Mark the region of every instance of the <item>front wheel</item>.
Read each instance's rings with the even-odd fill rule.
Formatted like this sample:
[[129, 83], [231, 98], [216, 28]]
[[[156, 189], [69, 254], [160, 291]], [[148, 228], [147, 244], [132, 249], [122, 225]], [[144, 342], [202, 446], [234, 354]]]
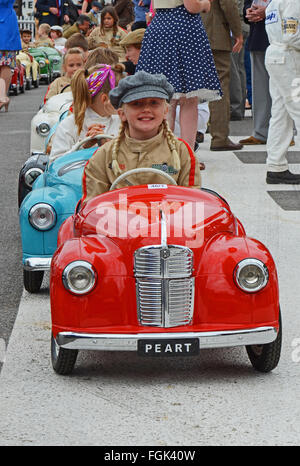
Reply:
[[78, 350], [73, 350], [62, 348], [56, 343], [55, 339], [52, 334], [51, 339], [51, 358], [52, 364], [54, 371], [60, 375], [67, 375], [72, 372], [75, 365], [78, 353]]
[[39, 291], [42, 284], [44, 273], [44, 271], [33, 271], [23, 270], [23, 279], [25, 290], [31, 293], [35, 293]]
[[272, 371], [278, 364], [280, 357], [281, 352], [282, 336], [282, 332], [281, 315], [279, 315], [279, 328], [278, 333], [276, 339], [272, 342], [267, 344], [261, 345], [252, 345], [246, 346], [247, 353], [253, 367], [257, 371], [266, 373]]

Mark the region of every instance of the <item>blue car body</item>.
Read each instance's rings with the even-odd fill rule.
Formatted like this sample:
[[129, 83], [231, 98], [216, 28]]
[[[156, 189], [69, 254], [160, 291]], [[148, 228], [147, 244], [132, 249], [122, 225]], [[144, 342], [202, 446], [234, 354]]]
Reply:
[[[33, 184], [32, 189], [24, 199], [20, 207], [19, 213], [22, 247], [22, 254], [23, 268], [28, 272], [44, 271], [50, 269], [51, 259], [57, 247], [57, 237], [59, 229], [62, 224], [69, 216], [73, 214], [76, 206], [82, 195], [82, 176], [84, 167], [87, 162], [94, 152], [95, 148], [82, 149], [56, 159], [52, 164], [48, 164], [45, 171], [38, 177]], [[50, 205], [54, 211], [56, 220], [54, 225], [50, 229], [42, 231], [31, 225], [29, 218], [31, 209], [36, 205], [41, 203]]]

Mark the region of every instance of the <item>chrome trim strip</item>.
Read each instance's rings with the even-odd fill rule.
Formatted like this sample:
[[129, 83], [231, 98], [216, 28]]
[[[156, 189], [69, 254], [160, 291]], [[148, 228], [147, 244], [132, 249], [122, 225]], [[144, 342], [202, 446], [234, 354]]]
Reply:
[[92, 334], [84, 333], [62, 332], [57, 334], [56, 341], [59, 346], [69, 349], [88, 350], [125, 351], [137, 351], [138, 340], [157, 339], [161, 340], [168, 339], [179, 339], [199, 338], [200, 349], [217, 348], [239, 346], [268, 344], [275, 340], [277, 336], [277, 331], [275, 327], [267, 326], [269, 327], [260, 327], [244, 330], [201, 332], [142, 333], [134, 334]]
[[47, 258], [33, 257], [31, 258], [26, 258], [24, 261], [23, 266], [24, 270], [31, 271], [43, 271], [50, 270], [51, 262], [52, 258]]

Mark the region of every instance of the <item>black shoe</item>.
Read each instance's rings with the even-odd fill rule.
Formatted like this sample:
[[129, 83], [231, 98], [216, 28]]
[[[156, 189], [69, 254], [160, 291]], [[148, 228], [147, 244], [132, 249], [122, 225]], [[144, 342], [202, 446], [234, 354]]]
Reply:
[[31, 88], [30, 84], [30, 80], [26, 80], [26, 84], [25, 88], [26, 90], [30, 90]]
[[203, 143], [204, 139], [204, 134], [200, 132], [197, 132], [196, 137], [196, 141], [198, 144]]
[[267, 184], [300, 184], [300, 174], [294, 174], [289, 171], [290, 170], [286, 170], [282, 172], [271, 172], [269, 171], [267, 172], [266, 181]]

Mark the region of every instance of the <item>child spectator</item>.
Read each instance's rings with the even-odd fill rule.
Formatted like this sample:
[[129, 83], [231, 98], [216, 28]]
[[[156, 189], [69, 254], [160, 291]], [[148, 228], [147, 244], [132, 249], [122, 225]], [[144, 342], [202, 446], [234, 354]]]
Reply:
[[67, 39], [66, 40], [63, 36], [63, 28], [60, 26], [54, 25], [56, 26], [51, 26], [50, 37], [54, 44], [54, 46], [59, 52], [63, 53]]
[[65, 50], [68, 50], [75, 47], [80, 48], [83, 53], [84, 57], [85, 62], [86, 61], [89, 53], [87, 39], [80, 33], [75, 33], [68, 39], [67, 40], [65, 44]]
[[[173, 88], [167, 81], [164, 75], [160, 74], [154, 75], [142, 71], [122, 79], [117, 87], [112, 90], [109, 95], [112, 104], [117, 110], [122, 123], [117, 138], [108, 142], [98, 149], [86, 165], [83, 178], [83, 202], [109, 190], [110, 186], [121, 173], [135, 168], [146, 167], [159, 169], [169, 174], [181, 185], [200, 189], [200, 172], [194, 154], [186, 143], [177, 139], [171, 131], [166, 120], [168, 109], [168, 105], [173, 95]], [[144, 173], [131, 176], [131, 181], [137, 184], [165, 183], [165, 178], [152, 173]], [[127, 184], [122, 182], [118, 186], [123, 188]]]
[[104, 8], [101, 12], [101, 25], [93, 30], [90, 35], [88, 39], [89, 48], [90, 50], [100, 46], [109, 48], [118, 54], [120, 62], [125, 61], [125, 49], [121, 44], [120, 46], [120, 41], [126, 36], [127, 32], [122, 29], [118, 24], [118, 16], [114, 8], [110, 6]]
[[51, 29], [50, 25], [45, 23], [43, 23], [39, 26], [38, 31], [37, 38], [35, 41], [35, 47], [54, 47], [54, 44], [52, 40], [49, 36]]
[[32, 76], [32, 83], [34, 87], [38, 87], [38, 83], [37, 78], [38, 76], [39, 64], [29, 52], [29, 48], [34, 48], [35, 44], [31, 42], [32, 34], [31, 30], [20, 30], [22, 49], [16, 57], [25, 68], [26, 83], [25, 87], [27, 90], [30, 89], [30, 81]]
[[76, 71], [80, 68], [84, 68], [84, 56], [79, 48], [72, 48], [67, 51], [63, 58], [63, 62], [62, 67], [63, 75], [55, 79], [49, 86], [44, 99], [44, 103], [53, 96], [66, 91], [70, 92], [71, 79]]
[[[100, 64], [89, 70], [77, 70], [72, 79], [71, 83], [71, 87], [73, 95], [73, 113], [63, 120], [59, 125], [54, 135], [52, 147], [50, 155], [50, 163], [55, 159], [67, 153], [72, 151], [75, 144], [87, 137], [103, 133], [115, 136], [118, 134], [120, 123], [119, 118], [110, 102], [108, 95], [110, 90], [113, 89], [122, 77], [124, 67], [120, 64], [112, 65]], [[95, 142], [93, 141], [88, 144], [84, 147], [91, 147]]]

